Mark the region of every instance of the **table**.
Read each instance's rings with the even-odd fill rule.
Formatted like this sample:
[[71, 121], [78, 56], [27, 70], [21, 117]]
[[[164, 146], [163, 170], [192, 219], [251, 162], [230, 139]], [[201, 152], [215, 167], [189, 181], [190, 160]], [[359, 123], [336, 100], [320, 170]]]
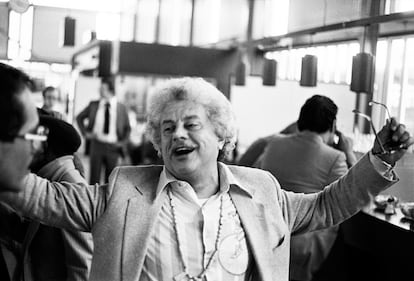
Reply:
[[387, 281], [414, 280], [414, 222], [406, 219], [399, 208], [396, 208], [396, 214], [392, 215], [386, 215], [382, 212], [378, 212], [373, 204], [341, 224], [337, 240], [328, 258], [321, 269], [316, 276], [315, 281], [335, 280], [336, 281]]

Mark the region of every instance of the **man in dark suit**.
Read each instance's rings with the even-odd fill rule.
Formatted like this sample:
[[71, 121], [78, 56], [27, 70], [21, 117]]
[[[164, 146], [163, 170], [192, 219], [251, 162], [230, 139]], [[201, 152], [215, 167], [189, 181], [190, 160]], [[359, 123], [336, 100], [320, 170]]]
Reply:
[[92, 101], [76, 118], [78, 126], [82, 134], [89, 143], [90, 167], [90, 176], [89, 180], [91, 184], [100, 183], [102, 166], [105, 168], [105, 182], [107, 182], [109, 175], [113, 169], [118, 164], [120, 157], [126, 156], [126, 150], [129, 139], [131, 129], [129, 121], [126, 107], [118, 101], [115, 96], [114, 84], [112, 78], [102, 78], [100, 90], [101, 100]]
[[[261, 157], [259, 167], [269, 171], [277, 178], [283, 188], [290, 191], [305, 193], [316, 193], [346, 173], [349, 167], [357, 161], [352, 149], [352, 141], [336, 130], [336, 117], [338, 108], [332, 100], [324, 96], [314, 95], [305, 102], [301, 109], [297, 124], [299, 132], [293, 134], [274, 136], [270, 139]], [[319, 267], [328, 254], [337, 236], [337, 226], [313, 232], [292, 236], [291, 247], [291, 270], [290, 275], [292, 280], [311, 280], [313, 274]], [[339, 138], [338, 144], [333, 144], [335, 133]]]

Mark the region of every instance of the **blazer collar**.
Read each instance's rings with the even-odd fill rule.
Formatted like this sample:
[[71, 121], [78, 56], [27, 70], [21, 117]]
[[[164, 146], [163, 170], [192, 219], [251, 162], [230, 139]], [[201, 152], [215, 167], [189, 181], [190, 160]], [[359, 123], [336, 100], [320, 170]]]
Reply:
[[[250, 197], [254, 197], [253, 196], [255, 189], [245, 184], [241, 184], [237, 178], [232, 172], [227, 165], [221, 162], [218, 162], [218, 167], [220, 182], [220, 192], [228, 192], [231, 186], [240, 189], [244, 192]], [[167, 186], [169, 184], [173, 182], [180, 181], [170, 174], [164, 165], [158, 180], [155, 196], [156, 199]], [[136, 187], [138, 190], [139, 192], [139, 187]]]

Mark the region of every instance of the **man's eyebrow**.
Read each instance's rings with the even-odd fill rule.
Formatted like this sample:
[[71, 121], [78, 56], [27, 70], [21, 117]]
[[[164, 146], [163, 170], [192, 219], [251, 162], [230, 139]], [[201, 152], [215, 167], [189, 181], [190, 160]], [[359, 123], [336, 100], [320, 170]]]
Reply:
[[169, 119], [165, 120], [164, 119], [161, 123], [162, 125], [166, 124], [170, 124], [174, 123], [174, 121]]
[[[184, 119], [186, 121], [195, 119], [199, 119], [201, 118], [197, 115], [188, 115], [190, 116], [185, 116]], [[162, 120], [161, 123], [162, 125], [167, 124], [175, 123], [175, 121], [170, 119], [164, 119], [166, 120]]]
[[190, 115], [188, 116], [187, 116], [183, 119], [186, 120], [199, 119], [201, 118], [197, 115]]

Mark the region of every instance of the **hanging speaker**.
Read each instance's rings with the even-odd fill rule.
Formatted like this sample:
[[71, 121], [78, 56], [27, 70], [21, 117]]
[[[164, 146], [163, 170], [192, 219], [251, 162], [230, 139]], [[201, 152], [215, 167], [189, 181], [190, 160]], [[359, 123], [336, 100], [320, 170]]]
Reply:
[[302, 58], [301, 77], [300, 82], [300, 86], [302, 86], [313, 87], [317, 85], [317, 57], [313, 55], [306, 55]]
[[276, 61], [272, 59], [265, 59], [264, 62], [263, 67], [262, 80], [262, 84], [266, 86], [274, 86], [276, 85], [277, 73], [277, 61]]
[[242, 61], [241, 61], [237, 64], [236, 68], [235, 77], [235, 85], [242, 86], [244, 86], [246, 83], [246, 64]]
[[373, 91], [373, 80], [374, 62], [374, 58], [371, 54], [367, 53], [359, 53], [353, 57], [352, 66], [352, 73], [350, 89], [355, 92], [360, 93], [366, 93], [371, 94]]
[[62, 47], [71, 47], [75, 46], [75, 30], [76, 20], [73, 18], [67, 16], [66, 18], [65, 16], [63, 23], [63, 27], [60, 45]]

